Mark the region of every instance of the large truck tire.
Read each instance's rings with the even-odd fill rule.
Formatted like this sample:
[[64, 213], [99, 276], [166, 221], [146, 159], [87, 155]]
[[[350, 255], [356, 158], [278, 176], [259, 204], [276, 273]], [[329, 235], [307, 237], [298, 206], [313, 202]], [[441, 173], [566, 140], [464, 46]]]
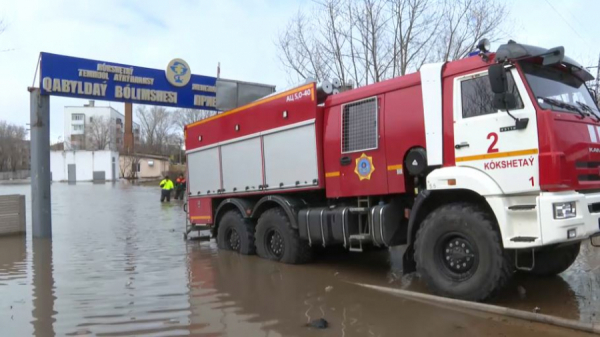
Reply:
[[219, 249], [235, 251], [245, 255], [250, 255], [255, 254], [256, 250], [255, 244], [254, 227], [251, 221], [242, 217], [240, 213], [236, 210], [232, 210], [225, 213], [220, 220], [217, 235], [217, 245]]
[[[543, 277], [554, 276], [565, 271], [573, 264], [580, 252], [580, 242], [573, 244], [535, 252], [535, 261], [533, 269], [529, 271], [520, 271], [530, 274]], [[519, 265], [530, 265], [531, 256], [530, 254], [519, 255]], [[529, 257], [527, 262], [522, 262], [521, 256], [525, 255]]]
[[290, 264], [298, 264], [308, 262], [311, 258], [311, 250], [307, 242], [300, 238], [298, 231], [292, 227], [290, 221], [284, 211], [277, 206], [266, 211], [259, 217], [256, 229], [256, 238], [257, 254], [263, 258]]
[[415, 244], [415, 257], [418, 272], [429, 288], [438, 295], [465, 300], [476, 301], [481, 301], [489, 297], [496, 291], [506, 285], [513, 272], [510, 261], [505, 254], [499, 234], [494, 228], [493, 221], [489, 215], [474, 205], [462, 203], [455, 203], [442, 206], [431, 213], [424, 221], [417, 234]]

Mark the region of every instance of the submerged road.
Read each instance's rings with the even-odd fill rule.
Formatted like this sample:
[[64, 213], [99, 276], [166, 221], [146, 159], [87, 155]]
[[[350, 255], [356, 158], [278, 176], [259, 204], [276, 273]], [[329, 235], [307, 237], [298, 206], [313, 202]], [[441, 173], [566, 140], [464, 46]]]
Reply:
[[[158, 188], [117, 183], [113, 184], [52, 184], [52, 198], [54, 237], [52, 242], [32, 240], [29, 232], [27, 237], [0, 237], [0, 336], [61, 336], [65, 335], [136, 336], [409, 336], [583, 336], [587, 334], [551, 326], [482, 313], [436, 306], [404, 299], [354, 285], [360, 283], [427, 292], [414, 275], [401, 276], [402, 247], [360, 254], [341, 251], [325, 251], [311, 264], [296, 266], [275, 263], [252, 256], [242, 256], [217, 250], [214, 242], [182, 241], [185, 218], [180, 203], [160, 204]], [[530, 311], [537, 307], [542, 313], [587, 322], [600, 322], [597, 314], [599, 307], [600, 252], [586, 244], [574, 266], [557, 278], [543, 279], [517, 276], [510, 286], [490, 303]], [[26, 194], [28, 208], [30, 185], [0, 185], [0, 194]], [[324, 317], [330, 324], [324, 331], [308, 327], [307, 322]]]

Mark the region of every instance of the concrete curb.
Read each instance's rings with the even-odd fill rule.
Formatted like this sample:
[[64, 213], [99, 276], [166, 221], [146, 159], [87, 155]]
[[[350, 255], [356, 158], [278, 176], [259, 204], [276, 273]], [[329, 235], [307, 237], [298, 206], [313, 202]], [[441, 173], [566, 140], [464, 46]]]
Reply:
[[439, 304], [468, 309], [511, 317], [519, 319], [548, 324], [565, 328], [597, 334], [600, 334], [600, 324], [588, 323], [541, 314], [503, 307], [489, 304], [452, 299], [438, 296], [403, 290], [373, 285], [358, 283], [352, 283], [356, 285], [391, 294], [409, 299], [432, 304]]

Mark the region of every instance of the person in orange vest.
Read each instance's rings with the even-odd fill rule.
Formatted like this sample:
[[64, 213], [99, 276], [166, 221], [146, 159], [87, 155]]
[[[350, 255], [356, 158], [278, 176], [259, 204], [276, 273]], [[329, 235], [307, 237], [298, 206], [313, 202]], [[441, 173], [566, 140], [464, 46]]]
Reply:
[[183, 200], [183, 197], [186, 190], [186, 180], [183, 174], [180, 174], [175, 183], [176, 194], [175, 195], [175, 199]]
[[161, 193], [161, 200], [160, 198], [161, 203], [165, 201], [170, 202], [171, 192], [174, 188], [173, 183], [170, 179], [169, 176], [165, 176], [165, 179], [162, 180], [159, 185], [162, 188]]

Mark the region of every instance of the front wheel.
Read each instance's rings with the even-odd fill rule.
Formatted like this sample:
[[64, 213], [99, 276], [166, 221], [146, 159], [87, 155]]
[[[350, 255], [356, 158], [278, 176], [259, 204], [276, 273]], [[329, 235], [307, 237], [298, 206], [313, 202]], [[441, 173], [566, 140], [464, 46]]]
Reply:
[[440, 207], [430, 214], [424, 221], [417, 234], [415, 245], [415, 257], [418, 272], [429, 288], [438, 295], [466, 300], [479, 301], [486, 299], [496, 291], [505, 285], [511, 276], [510, 260], [506, 258], [498, 232], [494, 228], [493, 223], [487, 213], [472, 205], [461, 203], [455, 203]]

